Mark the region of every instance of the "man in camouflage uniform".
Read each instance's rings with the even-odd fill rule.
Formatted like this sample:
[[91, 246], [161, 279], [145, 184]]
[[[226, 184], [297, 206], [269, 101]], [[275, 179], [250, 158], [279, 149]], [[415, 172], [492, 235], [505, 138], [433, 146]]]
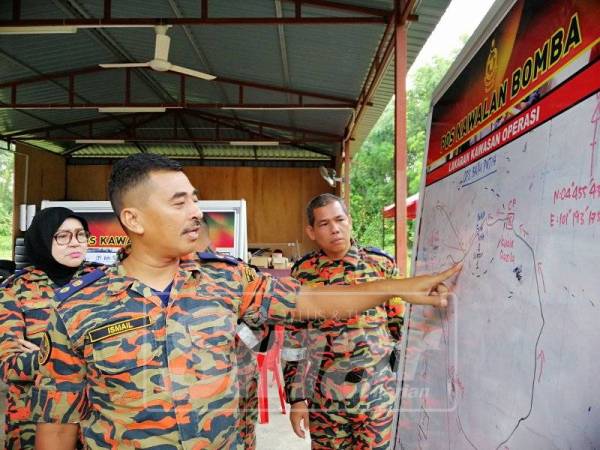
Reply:
[[[269, 327], [265, 325], [258, 327], [252, 327], [239, 319], [237, 327], [235, 343], [236, 357], [238, 368], [239, 400], [239, 420], [238, 431], [245, 450], [254, 450], [256, 446], [256, 424], [258, 420], [258, 369], [256, 352], [260, 346], [262, 340], [268, 338]], [[198, 250], [214, 253], [211, 247], [208, 224], [203, 216], [201, 220], [200, 236], [198, 246]], [[248, 279], [253, 278], [255, 269], [239, 261]]]
[[[212, 254], [196, 254], [201, 214], [196, 205], [196, 193], [178, 163], [156, 155], [147, 153], [133, 155], [114, 164], [109, 185], [110, 198], [115, 211], [131, 240], [131, 251], [123, 261], [78, 285], [70, 284], [58, 294], [62, 302], [52, 314], [40, 346], [39, 359], [41, 376], [34, 391], [34, 413], [40, 417], [36, 437], [37, 450], [65, 449], [65, 436], [74, 436], [81, 421], [85, 441], [89, 448], [124, 450], [136, 448], [189, 449], [243, 448], [238, 432], [239, 423], [238, 384], [235, 350], [236, 325], [239, 318], [252, 324], [318, 315], [330, 317], [337, 313], [347, 316], [382, 303], [392, 295], [402, 293], [416, 303], [446, 305], [447, 290], [441, 282], [461, 269], [454, 267], [440, 274], [407, 280], [381, 281], [373, 286], [305, 289], [292, 279], [274, 279], [245, 270], [233, 259]], [[321, 296], [341, 293], [362, 295], [351, 307], [342, 301], [321, 302]]]
[[[287, 361], [284, 367], [284, 375], [287, 396], [292, 408], [290, 418], [294, 430], [300, 437], [304, 437], [301, 422], [310, 429], [313, 449], [387, 449], [391, 437], [395, 391], [395, 376], [392, 370], [390, 357], [394, 355], [394, 348], [400, 339], [404, 308], [399, 298], [347, 320], [324, 320], [286, 325], [286, 343], [281, 356]], [[321, 249], [308, 254], [296, 263], [291, 275], [305, 285], [320, 285], [365, 283], [377, 279], [397, 277], [397, 271], [392, 258], [378, 249], [360, 247], [351, 241], [351, 220], [340, 198], [330, 194], [323, 194], [314, 198], [307, 207], [308, 225], [307, 234]]]

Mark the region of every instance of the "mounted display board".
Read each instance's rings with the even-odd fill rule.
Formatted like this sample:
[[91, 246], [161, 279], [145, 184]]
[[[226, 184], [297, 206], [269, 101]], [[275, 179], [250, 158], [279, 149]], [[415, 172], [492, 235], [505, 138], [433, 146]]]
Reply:
[[513, 2], [497, 2], [436, 93], [432, 105], [413, 270], [418, 274], [440, 270], [460, 260], [465, 267], [456, 279], [455, 294], [447, 309], [412, 306], [407, 314], [396, 431], [396, 449], [600, 449], [600, 357], [600, 278], [597, 265], [600, 245], [600, 3], [596, 0], [524, 0]]
[[[128, 239], [113, 211], [109, 201], [42, 201], [42, 208], [61, 206], [71, 209], [84, 217], [88, 222], [91, 234], [88, 245], [87, 260], [105, 264], [113, 264], [116, 260], [116, 255], [120, 247], [128, 243]], [[246, 205], [245, 200], [212, 201], [198, 201], [198, 205], [205, 217], [209, 227], [209, 234], [212, 248], [216, 251], [246, 260], [247, 256], [247, 232]]]

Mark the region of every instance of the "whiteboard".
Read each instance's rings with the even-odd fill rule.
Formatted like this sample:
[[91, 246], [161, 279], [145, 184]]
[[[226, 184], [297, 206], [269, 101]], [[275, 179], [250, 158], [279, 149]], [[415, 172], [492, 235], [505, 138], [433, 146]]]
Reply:
[[455, 297], [447, 311], [413, 307], [411, 311], [404, 390], [407, 396], [400, 419], [412, 422], [405, 430], [398, 428], [404, 448], [467, 448], [490, 449], [507, 447], [518, 449], [585, 449], [600, 448], [600, 358], [596, 357], [600, 343], [600, 278], [597, 265], [600, 252], [600, 184], [594, 183], [594, 198], [555, 200], [554, 193], [573, 185], [589, 187], [590, 141], [594, 133], [590, 121], [600, 104], [600, 97], [592, 97], [488, 157], [488, 168], [476, 181], [466, 176], [467, 168], [425, 190], [416, 273], [436, 271], [453, 261], [464, 260], [464, 267], [456, 285]]
[[[407, 318], [395, 441], [396, 449], [600, 449], [600, 357], [600, 277], [599, 273], [600, 237], [600, 61], [592, 59], [593, 51], [586, 50], [568, 68], [545, 85], [545, 97], [512, 115], [498, 127], [490, 127], [453, 154], [436, 160], [421, 193], [422, 202], [413, 267], [416, 274], [439, 271], [454, 262], [463, 261], [463, 270], [455, 281], [454, 295], [447, 310], [412, 306]], [[533, 121], [512, 137], [502, 138], [502, 133], [526, 116]], [[435, 180], [433, 172], [447, 166], [446, 173]]]

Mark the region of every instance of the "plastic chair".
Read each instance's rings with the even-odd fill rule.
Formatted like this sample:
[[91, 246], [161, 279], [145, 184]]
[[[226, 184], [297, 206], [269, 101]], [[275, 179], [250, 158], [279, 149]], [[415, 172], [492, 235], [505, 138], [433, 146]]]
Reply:
[[284, 339], [284, 328], [280, 325], [276, 325], [274, 331], [274, 341], [272, 346], [264, 353], [258, 353], [257, 360], [259, 371], [259, 385], [258, 389], [259, 411], [259, 424], [265, 424], [269, 422], [268, 399], [268, 375], [270, 371], [273, 378], [277, 385], [281, 409], [282, 414], [286, 414], [285, 395], [282, 379], [281, 370], [281, 351]]

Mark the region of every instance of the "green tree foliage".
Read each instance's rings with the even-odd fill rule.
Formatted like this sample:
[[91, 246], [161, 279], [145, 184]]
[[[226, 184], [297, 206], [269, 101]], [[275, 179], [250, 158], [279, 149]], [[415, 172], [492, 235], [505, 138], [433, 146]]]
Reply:
[[[355, 235], [360, 243], [379, 246], [392, 254], [395, 240], [393, 220], [383, 219], [382, 210], [385, 206], [394, 203], [394, 103], [392, 99], [374, 128], [353, 160], [351, 171], [351, 210]], [[435, 57], [430, 64], [421, 67], [415, 72], [411, 86], [407, 93], [407, 141], [408, 145], [407, 174], [408, 196], [419, 192], [428, 117], [432, 93], [456, 56], [456, 52], [447, 58]], [[409, 248], [412, 247], [414, 233], [413, 224], [409, 222]]]
[[11, 243], [12, 241], [13, 185], [14, 159], [13, 154], [0, 149], [0, 259], [4, 259], [11, 258], [12, 247]]

